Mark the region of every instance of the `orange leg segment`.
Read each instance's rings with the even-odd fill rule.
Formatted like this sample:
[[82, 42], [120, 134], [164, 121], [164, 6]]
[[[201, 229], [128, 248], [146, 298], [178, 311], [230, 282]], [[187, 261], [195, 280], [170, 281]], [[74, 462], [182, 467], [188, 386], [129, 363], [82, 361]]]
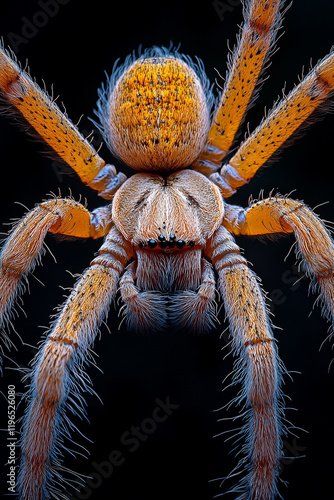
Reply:
[[106, 165], [104, 161], [64, 113], [63, 114], [55, 103], [18, 65], [0, 45], [0, 89], [9, 103], [15, 107], [42, 138], [79, 176], [83, 182], [99, 192], [101, 196], [108, 199], [126, 178], [124, 174], [117, 174], [115, 167], [111, 165]]
[[83, 238], [104, 236], [111, 227], [111, 218], [110, 207], [104, 207], [90, 213], [79, 203], [69, 199], [60, 199], [56, 198], [40, 204], [26, 215], [14, 228], [3, 248], [0, 255], [0, 323], [9, 319], [11, 308], [23, 277], [33, 270], [40, 257], [45, 237], [48, 232]]
[[249, 2], [249, 4], [245, 9], [245, 22], [241, 33], [239, 42], [231, 58], [231, 65], [218, 108], [214, 117], [208, 138], [208, 147], [195, 164], [203, 173], [210, 173], [219, 167], [222, 160], [230, 149], [236, 134], [250, 104], [254, 98], [255, 89], [271, 48], [274, 42], [281, 18], [279, 11], [280, 2], [276, 0], [257, 0]]
[[208, 245], [207, 252], [218, 274], [218, 287], [222, 297], [232, 336], [232, 346], [238, 357], [235, 366], [235, 375], [234, 382], [242, 385], [238, 402], [244, 400], [245, 422], [244, 430], [247, 444], [243, 449], [245, 456], [238, 465], [246, 470], [246, 477], [231, 491], [240, 493], [237, 498], [253, 500], [272, 500], [277, 493], [276, 483], [279, 460], [281, 456], [280, 421], [280, 364], [263, 297], [256, 276], [248, 267], [246, 261], [240, 254], [240, 250], [230, 233], [222, 226], [214, 235]]
[[269, 198], [256, 203], [246, 210], [239, 207], [229, 206], [224, 224], [226, 228], [234, 234], [257, 235], [267, 235], [279, 233], [294, 233], [298, 244], [300, 253], [305, 259], [303, 263], [307, 274], [311, 277], [316, 277], [321, 292], [320, 297], [326, 305], [326, 314], [334, 320], [334, 243], [329, 233], [319, 218], [302, 202], [284, 198]]
[[83, 371], [87, 361], [87, 352], [94, 340], [99, 326], [107, 314], [111, 302], [115, 295], [119, 276], [131, 255], [131, 247], [123, 238], [115, 227], [108, 235], [97, 257], [83, 274], [71, 293], [45, 342], [44, 346], [37, 358], [33, 376], [33, 387], [30, 394], [30, 403], [24, 425], [23, 444], [22, 449], [23, 457], [19, 480], [21, 498], [39, 500], [46, 497], [57, 497], [57, 488], [52, 480], [52, 466], [56, 464], [59, 469], [59, 457], [57, 452], [58, 432], [61, 432], [68, 393], [76, 411], [83, 412], [82, 394], [87, 391], [87, 377]]
[[222, 167], [220, 174], [215, 173], [210, 176], [211, 180], [220, 186], [224, 197], [231, 196], [237, 188], [246, 183], [255, 175], [259, 168], [265, 164], [272, 156], [292, 135], [300, 126], [307, 124], [309, 118], [315, 110], [326, 104], [334, 89], [334, 54], [331, 54], [314, 67], [301, 83], [271, 110], [268, 116], [241, 146], [228, 163]]

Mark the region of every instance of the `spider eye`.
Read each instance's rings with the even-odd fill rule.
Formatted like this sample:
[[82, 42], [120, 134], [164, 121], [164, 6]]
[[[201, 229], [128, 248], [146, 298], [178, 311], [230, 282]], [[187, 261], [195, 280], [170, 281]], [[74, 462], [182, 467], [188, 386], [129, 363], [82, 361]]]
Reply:
[[205, 94], [207, 85], [203, 73], [201, 79], [190, 65], [172, 54], [163, 56], [143, 57], [135, 61], [125, 69], [114, 85], [104, 103], [99, 102], [99, 113], [107, 141], [113, 153], [128, 165], [137, 170], [154, 171], [165, 171], [176, 170], [189, 166], [199, 155], [205, 144], [210, 124], [210, 98]]
[[153, 239], [150, 239], [148, 242], [148, 247], [151, 248], [155, 248], [157, 246], [157, 242]]

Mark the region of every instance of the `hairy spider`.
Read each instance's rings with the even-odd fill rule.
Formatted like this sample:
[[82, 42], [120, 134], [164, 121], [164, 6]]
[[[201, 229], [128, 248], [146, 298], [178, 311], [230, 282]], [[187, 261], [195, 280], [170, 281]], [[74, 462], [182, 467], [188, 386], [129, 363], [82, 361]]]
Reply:
[[306, 272], [318, 287], [326, 316], [333, 317], [333, 277], [334, 259], [333, 242], [319, 218], [301, 202], [278, 196], [254, 202], [246, 210], [224, 201], [252, 177], [315, 111], [329, 103], [334, 88], [334, 54], [329, 55], [318, 64], [289, 95], [277, 103], [257, 129], [232, 153], [231, 147], [247, 110], [256, 95], [256, 86], [273, 48], [282, 17], [279, 0], [252, 0], [245, 7], [245, 20], [238, 44], [233, 53], [225, 86], [215, 106], [201, 62], [195, 63], [176, 51], [160, 48], [149, 49], [137, 58], [131, 57], [114, 70], [106, 88], [100, 90], [97, 113], [105, 140], [114, 156], [138, 172], [128, 179], [104, 161], [55, 103], [16, 63], [4, 49], [0, 53], [0, 86], [5, 101], [16, 109], [53, 150], [76, 172], [82, 181], [110, 203], [90, 212], [83, 205], [69, 198], [54, 198], [39, 204], [16, 224], [2, 250], [0, 274], [0, 312], [4, 322], [11, 320], [11, 308], [28, 274], [39, 260], [47, 232], [81, 238], [104, 238], [99, 254], [82, 274], [55, 321], [35, 362], [29, 403], [23, 429], [21, 473], [18, 480], [22, 499], [57, 498], [64, 496], [53, 477], [61, 456], [59, 432], [68, 433], [72, 425], [63, 417], [67, 408], [83, 411], [82, 394], [88, 379], [84, 371], [91, 346], [118, 288], [124, 303], [124, 313], [130, 327], [139, 330], [160, 330], [174, 323], [200, 333], [214, 326], [216, 287], [220, 293], [230, 326], [233, 348], [236, 357], [234, 379], [242, 387], [237, 400], [243, 404], [245, 442], [240, 466], [245, 472], [244, 477], [232, 491], [238, 492], [238, 499], [269, 500], [277, 496], [278, 463], [282, 455], [283, 404], [280, 384], [282, 371], [263, 296], [256, 277], [241, 254], [232, 235], [267, 236], [294, 232]]

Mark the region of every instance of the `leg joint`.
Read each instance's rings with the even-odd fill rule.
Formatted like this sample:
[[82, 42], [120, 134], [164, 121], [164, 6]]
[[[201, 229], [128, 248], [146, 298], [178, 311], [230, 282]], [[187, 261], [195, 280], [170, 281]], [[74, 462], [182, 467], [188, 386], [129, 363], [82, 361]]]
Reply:
[[76, 349], [79, 347], [79, 344], [75, 341], [73, 339], [67, 338], [58, 338], [54, 336], [50, 336], [49, 339], [51, 342], [58, 343], [68, 346], [73, 346], [75, 350]]
[[271, 338], [266, 338], [260, 337], [262, 338], [258, 338], [250, 340], [246, 340], [244, 344], [244, 345], [246, 349], [249, 347], [253, 347], [260, 344], [261, 345], [266, 345], [264, 344], [273, 342], [273, 339]]

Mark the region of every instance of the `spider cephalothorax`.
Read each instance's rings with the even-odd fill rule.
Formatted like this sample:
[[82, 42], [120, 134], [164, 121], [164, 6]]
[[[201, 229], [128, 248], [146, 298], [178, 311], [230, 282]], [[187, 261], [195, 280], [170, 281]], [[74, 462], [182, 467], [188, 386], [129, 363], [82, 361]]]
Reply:
[[[113, 204], [113, 217], [123, 235], [136, 246], [147, 246], [153, 247], [149, 240], [154, 240], [160, 248], [165, 247], [163, 241], [171, 241], [165, 249], [180, 249], [184, 246], [177, 241], [183, 241], [186, 246], [203, 246], [220, 224], [223, 216], [223, 204], [218, 188], [199, 173], [189, 170], [182, 170], [167, 177], [147, 174], [137, 174], [130, 178], [119, 190], [115, 196]], [[172, 244], [175, 239], [175, 248]], [[188, 189], [191, 183], [192, 188]]]
[[54, 468], [59, 466], [62, 442], [56, 433], [62, 428], [68, 433], [69, 425], [62, 426], [66, 407], [84, 412], [82, 393], [86, 390], [87, 376], [83, 372], [90, 347], [118, 289], [124, 302], [123, 308], [129, 325], [136, 329], [155, 331], [171, 324], [202, 332], [213, 326], [215, 315], [215, 293], [218, 288], [230, 326], [231, 348], [237, 356], [233, 382], [242, 385], [237, 401], [244, 404], [240, 417], [244, 419], [245, 442], [239, 466], [245, 476], [232, 491], [237, 492], [239, 500], [273, 500], [277, 494], [278, 465], [282, 454], [282, 427], [283, 401], [280, 388], [282, 371], [263, 296], [256, 277], [242, 255], [233, 235], [266, 236], [283, 233], [294, 233], [306, 272], [317, 285], [329, 320], [334, 318], [334, 247], [329, 233], [316, 215], [301, 202], [278, 196], [254, 202], [246, 210], [224, 201], [253, 177], [257, 171], [315, 111], [330, 101], [334, 87], [334, 54], [327, 56], [274, 108], [233, 155], [231, 148], [246, 111], [256, 95], [256, 85], [265, 66], [281, 21], [279, 0], [251, 0], [245, 4], [245, 23], [231, 59], [225, 85], [213, 113], [211, 92], [201, 64], [195, 65], [186, 57], [166, 49], [153, 48], [138, 58], [130, 58], [114, 72], [106, 88], [101, 89], [97, 112], [105, 139], [113, 154], [138, 172], [128, 179], [112, 165], [106, 163], [54, 102], [16, 63], [4, 49], [0, 48], [0, 88], [6, 101], [19, 111], [40, 136], [78, 175], [82, 181], [110, 203], [90, 212], [81, 204], [70, 199], [55, 198], [39, 204], [17, 223], [3, 247], [0, 257], [0, 315], [4, 322], [10, 320], [12, 306], [22, 281], [37, 264], [47, 232], [82, 238], [105, 238], [98, 254], [80, 277], [56, 319], [35, 361], [29, 403], [23, 428], [21, 468], [19, 486], [21, 499], [64, 498], [54, 480]]

